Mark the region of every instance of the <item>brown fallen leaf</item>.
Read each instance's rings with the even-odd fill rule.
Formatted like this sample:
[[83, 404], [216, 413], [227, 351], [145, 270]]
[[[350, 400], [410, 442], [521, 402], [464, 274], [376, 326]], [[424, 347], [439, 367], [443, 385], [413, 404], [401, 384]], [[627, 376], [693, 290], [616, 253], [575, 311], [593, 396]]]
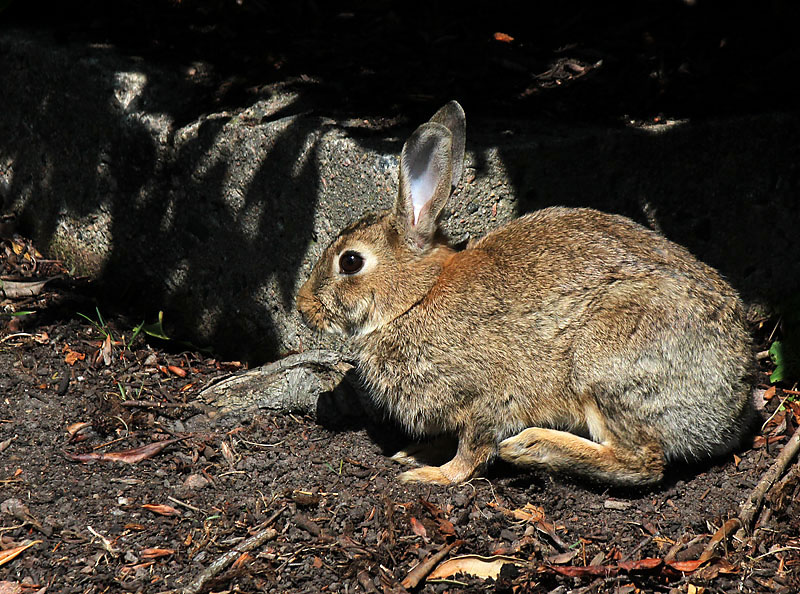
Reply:
[[653, 558], [640, 559], [642, 560], [619, 562], [618, 567], [624, 571], [628, 572], [633, 571], [652, 570], [660, 567], [663, 563], [663, 559]]
[[556, 530], [564, 527], [554, 525], [546, 520], [543, 509], [528, 503], [523, 507], [513, 510], [509, 510], [493, 503], [489, 503], [490, 506], [515, 519], [525, 521], [531, 523], [536, 529], [545, 534], [563, 551], [567, 551], [568, 545], [557, 535]]
[[75, 436], [76, 434], [84, 429], [91, 427], [91, 422], [76, 422], [67, 426], [66, 430], [70, 436]]
[[649, 558], [635, 561], [621, 562], [616, 565], [576, 566], [557, 566], [553, 565], [547, 566], [550, 571], [569, 577], [589, 577], [614, 576], [622, 572], [651, 571], [663, 566], [663, 560], [656, 558]]
[[141, 550], [140, 557], [144, 559], [152, 559], [171, 555], [175, 553], [175, 549], [149, 548]]
[[154, 442], [140, 447], [122, 451], [114, 452], [93, 452], [82, 454], [75, 454], [68, 452], [64, 452], [67, 457], [75, 461], [89, 463], [87, 462], [103, 461], [122, 462], [130, 464], [134, 464], [152, 457], [160, 452], [168, 446], [186, 438], [175, 438]]
[[85, 360], [86, 354], [80, 352], [72, 350], [69, 345], [65, 345], [63, 351], [66, 352], [65, 361], [68, 365], [72, 366], [79, 360]]
[[26, 550], [31, 547], [42, 542], [41, 540], [36, 540], [26, 544], [15, 547], [1, 551], [0, 552], [0, 566], [4, 565], [4, 564], [9, 562]]
[[700, 560], [688, 560], [684, 561], [672, 561], [666, 563], [669, 567], [677, 571], [684, 573], [691, 573], [697, 570], [702, 563]]
[[166, 367], [170, 372], [177, 376], [182, 378], [186, 377], [187, 373], [185, 370], [177, 366], [171, 365], [170, 365]]
[[412, 516], [410, 519], [410, 522], [413, 533], [421, 537], [427, 541], [427, 532], [424, 526], [417, 519]]
[[524, 507], [513, 510], [501, 510], [519, 520], [530, 522], [545, 521], [545, 513], [543, 509], [528, 502]]
[[515, 38], [505, 33], [500, 32], [496, 32], [493, 36], [494, 40], [501, 42], [508, 43], [512, 42]]
[[39, 281], [15, 281], [0, 279], [0, 292], [6, 299], [15, 299], [23, 297], [31, 297], [38, 296], [41, 292], [45, 285], [56, 277], [51, 278]]
[[253, 557], [248, 553], [244, 551], [231, 565], [231, 569], [235, 570], [242, 568], [246, 566], [253, 561]]
[[576, 549], [576, 550], [569, 551], [559, 554], [549, 556], [546, 560], [550, 563], [558, 565], [562, 565], [567, 563], [577, 556], [580, 551]]
[[100, 357], [101, 355], [105, 366], [110, 366], [112, 359], [112, 344], [111, 335], [107, 334], [104, 342], [102, 347], [100, 351]]
[[524, 565], [525, 562], [518, 558], [507, 556], [496, 556], [486, 557], [475, 555], [464, 555], [447, 560], [438, 566], [428, 577], [428, 579], [447, 579], [459, 573], [462, 573], [485, 579], [488, 578], [497, 579], [500, 573], [502, 566], [509, 563], [519, 566]]
[[435, 505], [420, 497], [420, 501], [423, 505], [431, 514], [436, 522], [439, 532], [444, 536], [456, 536], [455, 527], [450, 521], [446, 519], [444, 511]]
[[162, 504], [143, 504], [142, 507], [143, 508], [154, 513], [165, 516], [169, 516], [180, 515], [180, 511], [173, 507], [168, 505]]

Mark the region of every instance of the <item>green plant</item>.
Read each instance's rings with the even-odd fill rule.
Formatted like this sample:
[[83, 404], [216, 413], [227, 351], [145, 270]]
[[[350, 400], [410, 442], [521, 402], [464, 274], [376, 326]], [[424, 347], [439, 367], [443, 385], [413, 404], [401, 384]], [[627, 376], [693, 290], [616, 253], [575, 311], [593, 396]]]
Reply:
[[22, 317], [28, 315], [34, 314], [36, 312], [32, 311], [18, 311], [14, 312], [0, 312], [0, 316], [1, 315], [9, 317]]
[[156, 322], [152, 324], [144, 325], [144, 322], [137, 327], [146, 334], [150, 336], [164, 340], [171, 340], [166, 334], [163, 328], [163, 311], [159, 311], [158, 318]]
[[100, 332], [104, 337], [109, 338], [113, 342], [114, 340], [113, 335], [108, 327], [106, 322], [103, 318], [100, 312], [98, 307], [95, 308], [97, 316], [97, 321], [84, 314], [78, 311], [78, 315], [82, 317], [86, 320]]
[[772, 342], [769, 349], [769, 354], [776, 367], [770, 376], [770, 383], [776, 383], [782, 381], [797, 381], [800, 377], [800, 305], [795, 303], [784, 311], [780, 321], [781, 338]]

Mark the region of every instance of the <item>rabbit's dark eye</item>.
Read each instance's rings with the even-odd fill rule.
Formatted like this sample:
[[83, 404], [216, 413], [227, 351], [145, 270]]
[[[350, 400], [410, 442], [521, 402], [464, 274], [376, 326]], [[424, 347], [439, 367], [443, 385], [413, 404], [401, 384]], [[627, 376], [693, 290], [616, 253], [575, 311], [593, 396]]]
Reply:
[[339, 267], [341, 272], [345, 274], [354, 274], [360, 271], [364, 264], [364, 258], [358, 252], [352, 251], [346, 251], [339, 257]]

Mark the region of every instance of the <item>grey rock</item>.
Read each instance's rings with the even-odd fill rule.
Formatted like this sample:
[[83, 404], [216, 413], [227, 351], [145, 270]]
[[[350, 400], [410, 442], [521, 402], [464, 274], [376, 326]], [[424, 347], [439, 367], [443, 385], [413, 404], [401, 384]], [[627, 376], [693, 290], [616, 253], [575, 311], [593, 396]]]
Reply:
[[[57, 44], [45, 33], [8, 29], [0, 34], [0, 197], [3, 213], [16, 213], [20, 226], [48, 256], [64, 259], [75, 272], [97, 278], [111, 298], [127, 300], [152, 315], [162, 308], [170, 332], [230, 356], [260, 361], [311, 348], [346, 348], [334, 340], [313, 335], [303, 326], [294, 310], [294, 296], [323, 248], [341, 228], [367, 211], [390, 206], [395, 192], [397, 155], [410, 128], [377, 129], [369, 122], [336, 120], [290, 83], [261, 88], [250, 104], [226, 111], [215, 108], [208, 89], [197, 83], [203, 68], [158, 65], [104, 46]], [[795, 113], [758, 114], [720, 120], [709, 119], [646, 127], [623, 124], [614, 127], [555, 125], [551, 122], [470, 118], [469, 112], [465, 178], [446, 211], [445, 228], [456, 243], [478, 236], [524, 212], [551, 205], [588, 206], [621, 213], [657, 228], [724, 273], [751, 304], [773, 307], [798, 288], [799, 271], [800, 117]]]

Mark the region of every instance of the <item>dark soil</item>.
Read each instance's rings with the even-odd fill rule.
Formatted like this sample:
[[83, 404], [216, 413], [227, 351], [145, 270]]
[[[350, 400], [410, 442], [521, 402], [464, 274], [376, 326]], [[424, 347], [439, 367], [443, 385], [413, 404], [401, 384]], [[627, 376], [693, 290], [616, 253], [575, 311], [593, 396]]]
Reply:
[[[732, 519], [796, 427], [796, 391], [767, 391], [765, 418], [784, 405], [749, 448], [704, 467], [673, 468], [663, 485], [650, 491], [613, 491], [563, 478], [493, 467], [489, 477], [450, 488], [402, 485], [394, 479], [401, 469], [387, 458], [395, 433], [390, 426], [321, 427], [311, 418], [266, 414], [234, 428], [218, 429], [195, 397], [204, 384], [239, 367], [168, 342], [147, 343], [142, 333], [127, 347], [138, 320], [100, 320], [80, 283], [63, 280], [38, 297], [2, 300], [4, 311], [36, 311], [20, 318], [4, 312], [0, 337], [0, 592], [175, 592], [195, 581], [215, 560], [260, 533], [265, 543], [235, 557], [203, 587], [210, 592], [405, 592], [401, 583], [419, 562], [457, 542], [445, 559], [468, 554], [509, 557], [496, 581], [464, 573], [406, 588], [418, 592], [800, 592], [800, 516], [797, 473], [771, 492], [751, 537], [716, 533]], [[208, 89], [207, 102], [182, 107], [187, 121], [208, 110], [247, 104], [275, 81], [290, 81], [313, 111], [352, 117], [405, 117], [414, 123], [448, 99], [459, 98], [473, 113], [599, 120], [720, 115], [797, 108], [788, 88], [796, 83], [796, 5], [784, 0], [753, 8], [748, 2], [585, 2], [539, 3], [535, 16], [512, 7], [528, 3], [498, 3], [488, 15], [441, 3], [183, 2], [11, 3], [5, 16], [12, 25], [52, 27], [56, 39], [114, 46], [151, 60], [206, 64], [195, 83]], [[136, 463], [108, 461], [80, 462], [70, 456], [123, 451], [174, 438], [164, 449]], [[6, 250], [1, 274], [21, 278], [50, 277], [55, 271], [29, 266]], [[752, 327], [763, 349], [776, 322], [764, 320]], [[28, 542], [36, 543], [11, 560], [4, 556]], [[96, 326], [76, 315], [79, 310], [96, 320]]]
[[[800, 587], [800, 548], [797, 474], [769, 497], [754, 535], [740, 540], [727, 533], [705, 563], [697, 563], [715, 533], [733, 517], [795, 428], [794, 403], [770, 421], [753, 446], [703, 468], [674, 468], [662, 486], [650, 491], [610, 491], [564, 478], [494, 467], [488, 477], [450, 488], [404, 485], [394, 480], [400, 469], [386, 457], [395, 432], [390, 425], [325, 428], [311, 419], [288, 414], [258, 416], [228, 430], [218, 429], [195, 398], [201, 387], [239, 367], [192, 351], [179, 352], [167, 341], [161, 349], [146, 343], [141, 332], [128, 348], [134, 324], [119, 318], [100, 321], [74, 286], [63, 286], [24, 301], [5, 300], [6, 309], [26, 309], [37, 313], [7, 318], [0, 339], [0, 493], [0, 548], [8, 551], [34, 540], [34, 545], [0, 567], [0, 592], [178, 592], [196, 579], [213, 561], [261, 530], [266, 542], [244, 554], [238, 554], [203, 587], [212, 592], [405, 592], [399, 583], [422, 560], [456, 542], [446, 559], [468, 554], [511, 558], [496, 580], [465, 574], [420, 583], [415, 592], [797, 592]], [[134, 464], [114, 461], [79, 462], [73, 455], [121, 452], [176, 437], [165, 449]], [[771, 390], [768, 412], [791, 393]], [[96, 324], [74, 315], [77, 308], [87, 312]]]

